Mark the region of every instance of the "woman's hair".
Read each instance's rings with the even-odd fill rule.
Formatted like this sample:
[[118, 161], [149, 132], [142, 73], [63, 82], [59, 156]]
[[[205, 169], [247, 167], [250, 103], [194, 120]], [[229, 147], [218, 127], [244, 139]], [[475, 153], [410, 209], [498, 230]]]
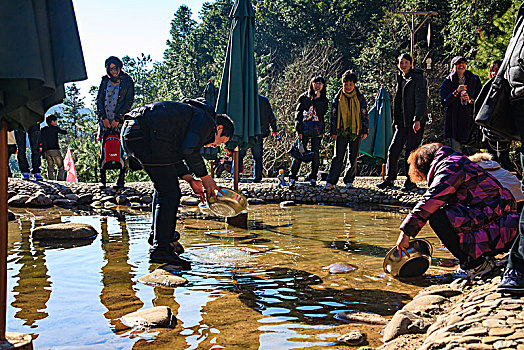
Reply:
[[409, 169], [409, 176], [412, 182], [417, 182], [426, 181], [430, 169], [431, 163], [434, 161], [435, 153], [444, 145], [440, 143], [431, 143], [422, 146], [412, 151], [408, 159]]
[[410, 55], [406, 53], [402, 53], [402, 54], [398, 56], [398, 61], [402, 60], [400, 59], [405, 59], [409, 61], [412, 65], [413, 61], [413, 59]]
[[321, 92], [320, 90], [321, 97], [325, 97], [327, 93], [326, 88], [326, 82], [324, 78], [320, 75], [313, 77], [310, 82], [308, 89], [308, 94], [311, 98], [312, 97], [316, 95], [314, 88], [314, 83], [317, 82], [322, 82], [323, 86]]
[[352, 71], [354, 70], [348, 70], [344, 72], [342, 76], [342, 83], [344, 83], [350, 81], [356, 84], [358, 79], [356, 74]]
[[123, 66], [123, 62], [117, 57], [113, 56], [110, 56], [105, 60], [105, 64], [106, 70], [108, 76], [111, 76], [110, 71], [110, 66], [111, 64], [115, 64], [115, 66], [121, 70]]
[[494, 71], [495, 66], [498, 66], [499, 70], [502, 64], [502, 60], [500, 59], [496, 59], [498, 60], [495, 60], [491, 63], [488, 71], [491, 73], [493, 71]]

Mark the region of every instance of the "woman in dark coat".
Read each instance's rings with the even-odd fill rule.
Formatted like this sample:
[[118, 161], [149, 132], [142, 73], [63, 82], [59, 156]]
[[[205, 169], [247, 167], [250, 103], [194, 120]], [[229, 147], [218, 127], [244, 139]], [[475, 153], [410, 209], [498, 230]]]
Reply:
[[[309, 180], [311, 185], [315, 187], [317, 178], [320, 161], [320, 147], [321, 141], [325, 128], [325, 123], [324, 119], [329, 107], [329, 102], [326, 96], [326, 84], [325, 80], [322, 76], [318, 76], [311, 79], [308, 90], [299, 97], [295, 117], [295, 126], [298, 138], [302, 140], [305, 149], [311, 140], [311, 149], [313, 156], [310, 174], [306, 175], [306, 180]], [[301, 161], [294, 159], [291, 166], [290, 179], [290, 186], [294, 187], [300, 167]]]
[[426, 192], [400, 226], [401, 231], [397, 243], [398, 249], [404, 252], [409, 245], [410, 238], [414, 238], [428, 221], [433, 230], [450, 252], [460, 261], [461, 269], [470, 277], [487, 274], [495, 267], [491, 257], [499, 253], [509, 250], [517, 234], [519, 216], [516, 207], [516, 202], [510, 191], [502, 186], [498, 180], [477, 164], [474, 163], [461, 153], [439, 143], [425, 144], [412, 152], [408, 160], [410, 166], [409, 173], [412, 180], [416, 182], [427, 180], [428, 188]]
[[467, 69], [467, 59], [461, 56], [457, 56], [452, 59], [451, 64], [452, 73], [444, 80], [441, 89], [441, 103], [446, 109], [444, 138], [449, 140], [450, 145], [455, 151], [462, 152], [462, 145], [468, 141], [474, 124], [473, 111], [473, 105], [480, 92], [482, 85], [479, 77]]

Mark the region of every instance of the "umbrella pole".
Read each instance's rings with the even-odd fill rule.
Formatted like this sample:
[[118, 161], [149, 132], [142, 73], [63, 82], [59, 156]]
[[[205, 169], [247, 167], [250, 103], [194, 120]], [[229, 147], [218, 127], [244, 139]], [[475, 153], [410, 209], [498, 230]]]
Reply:
[[382, 163], [382, 167], [381, 167], [382, 169], [381, 170], [382, 180], [385, 180], [385, 165], [386, 164]]
[[237, 191], [238, 191], [239, 178], [239, 163], [238, 165], [239, 159], [239, 150], [238, 145], [233, 152], [233, 172], [234, 190]]
[[0, 340], [6, 340], [6, 314], [7, 292], [7, 253], [8, 219], [8, 208], [7, 204], [8, 200], [8, 162], [7, 139], [7, 123], [3, 120], [2, 123], [0, 133]]

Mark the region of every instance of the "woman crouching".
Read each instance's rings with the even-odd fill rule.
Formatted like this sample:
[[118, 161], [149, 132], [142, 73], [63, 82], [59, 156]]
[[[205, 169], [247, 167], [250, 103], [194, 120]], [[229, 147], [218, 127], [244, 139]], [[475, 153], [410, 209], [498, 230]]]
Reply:
[[410, 237], [415, 237], [428, 220], [431, 227], [445, 246], [461, 262], [459, 271], [469, 278], [486, 275], [495, 267], [492, 257], [509, 249], [518, 232], [518, 218], [515, 200], [509, 191], [501, 186], [495, 178], [461, 153], [456, 152], [451, 148], [438, 143], [430, 143], [422, 146], [412, 152], [408, 159], [410, 179], [415, 182], [427, 181], [428, 185], [427, 191], [403, 222], [400, 228], [401, 232], [397, 241], [397, 248], [405, 254], [409, 244]]

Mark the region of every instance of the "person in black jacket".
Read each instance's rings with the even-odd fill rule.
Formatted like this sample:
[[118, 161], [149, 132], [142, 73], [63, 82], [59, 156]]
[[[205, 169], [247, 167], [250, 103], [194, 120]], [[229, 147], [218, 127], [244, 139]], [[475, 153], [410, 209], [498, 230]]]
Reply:
[[460, 56], [455, 56], [451, 62], [451, 73], [443, 82], [441, 89], [441, 103], [446, 109], [444, 138], [448, 139], [451, 147], [456, 151], [463, 152], [463, 144], [469, 140], [474, 125], [473, 110], [475, 100], [478, 96], [482, 87], [481, 82], [479, 77], [467, 69], [467, 58]]
[[[178, 242], [180, 235], [175, 231], [177, 218], [176, 217], [181, 195], [178, 178], [183, 179], [189, 183], [193, 191], [204, 201], [204, 187], [208, 198], [216, 195], [216, 191], [220, 191], [214, 180], [208, 174], [200, 152], [201, 147], [216, 147], [228, 141], [234, 132], [234, 125], [231, 119], [225, 115], [216, 115], [213, 109], [201, 102], [186, 99], [185, 103], [169, 101], [159, 102], [137, 108], [128, 113], [122, 131], [122, 138], [126, 152], [139, 161], [153, 183], [155, 189], [152, 209], [153, 213], [153, 235], [152, 240], [153, 246], [150, 251], [150, 263], [167, 263], [189, 268], [191, 264], [176, 253], [183, 250]], [[200, 180], [195, 179], [191, 173], [200, 178]]]
[[[99, 117], [100, 125], [100, 137], [102, 144], [101, 152], [104, 150], [104, 145], [105, 139], [108, 135], [120, 133], [125, 114], [130, 111], [132, 105], [134, 100], [134, 83], [131, 77], [122, 70], [123, 64], [121, 60], [114, 56], [110, 56], [105, 62], [107, 75], [103, 76], [97, 95], [97, 113]], [[120, 171], [116, 186], [123, 187], [125, 179], [126, 165]], [[103, 188], [106, 184], [106, 169], [102, 168], [100, 174], [100, 183]], [[102, 161], [103, 154], [101, 153], [100, 161]]]
[[395, 130], [394, 135], [388, 150], [386, 166], [386, 176], [385, 180], [376, 186], [382, 189], [394, 186], [394, 182], [397, 178], [399, 157], [403, 149], [405, 153], [404, 163], [406, 178], [402, 190], [408, 191], [417, 187], [410, 179], [408, 175], [409, 170], [409, 166], [407, 162], [409, 156], [412, 151], [419, 147], [422, 140], [427, 110], [427, 83], [422, 70], [413, 67], [413, 61], [411, 56], [407, 54], [401, 54], [398, 58], [398, 65], [399, 71], [397, 75], [396, 93], [394, 98], [393, 123]]
[[43, 153], [47, 163], [47, 172], [49, 180], [54, 180], [54, 165], [56, 165], [58, 169], [57, 178], [58, 181], [65, 181], [65, 173], [63, 159], [60, 150], [58, 139], [58, 134], [67, 134], [67, 131], [64, 130], [57, 126], [57, 117], [54, 113], [46, 117], [46, 121], [47, 125], [41, 129], [42, 147]]
[[[276, 136], [277, 130], [277, 125], [275, 116], [273, 112], [269, 101], [266, 97], [259, 94], [258, 96], [259, 100], [261, 135], [256, 144], [251, 147], [251, 151], [254, 164], [254, 175], [253, 182], [257, 183], [261, 182], [263, 173], [263, 139], [270, 135], [270, 126], [272, 131]], [[243, 163], [243, 158], [245, 157], [247, 150], [239, 150], [239, 169], [242, 169]]]
[[[308, 90], [299, 97], [296, 110], [295, 119], [295, 126], [298, 138], [302, 140], [305, 149], [311, 140], [311, 150], [313, 154], [313, 158], [311, 168], [311, 172], [306, 176], [306, 180], [309, 180], [311, 185], [315, 187], [317, 178], [320, 161], [320, 147], [321, 141], [325, 128], [325, 123], [324, 119], [329, 107], [329, 102], [326, 96], [326, 80], [321, 76], [317, 76], [311, 79]], [[301, 164], [300, 160], [294, 159], [292, 163], [289, 178], [290, 187], [294, 187]]]
[[356, 174], [357, 161], [361, 140], [367, 138], [369, 123], [366, 100], [355, 85], [357, 82], [357, 77], [350, 69], [342, 74], [342, 80], [343, 86], [336, 95], [333, 100], [330, 122], [330, 133], [335, 142], [335, 151], [331, 163], [326, 183], [324, 189], [328, 190], [335, 187], [343, 167], [346, 150], [348, 153], [348, 161], [344, 176], [344, 182], [347, 188], [352, 188], [354, 179]]

